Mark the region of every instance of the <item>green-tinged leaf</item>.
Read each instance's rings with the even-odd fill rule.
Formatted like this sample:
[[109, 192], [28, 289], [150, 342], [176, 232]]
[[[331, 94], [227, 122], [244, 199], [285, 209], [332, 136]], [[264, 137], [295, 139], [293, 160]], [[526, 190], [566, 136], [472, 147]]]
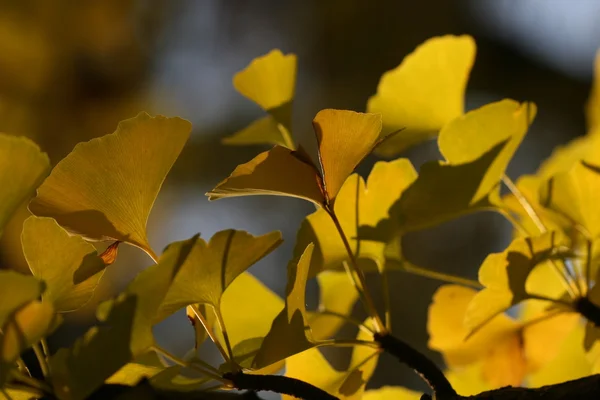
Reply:
[[512, 100], [503, 100], [498, 102], [489, 104], [472, 111], [449, 122], [440, 132], [438, 142], [440, 151], [448, 163], [452, 165], [457, 165], [474, 162], [501, 142], [506, 142], [501, 151], [491, 164], [479, 172], [482, 176], [478, 190], [474, 195], [474, 199], [480, 199], [486, 196], [495, 188], [499, 191], [498, 185], [509, 163], [525, 135], [536, 113], [536, 106], [530, 102], [521, 104]]
[[[354, 305], [358, 297], [358, 293], [356, 289], [348, 276], [345, 272], [327, 271], [323, 271], [317, 275], [320, 295], [318, 310], [314, 312], [308, 312], [307, 316], [314, 340], [324, 340], [333, 337], [337, 332], [345, 323], [344, 319], [337, 315], [350, 316]], [[336, 315], [327, 314], [327, 312], [335, 313]], [[315, 251], [312, 252], [314, 257]]]
[[209, 200], [215, 200], [230, 197], [254, 195], [273, 195], [297, 197], [310, 201], [319, 206], [323, 204], [325, 200], [321, 188], [321, 178], [315, 167], [298, 156], [296, 152], [280, 146], [276, 146], [269, 151], [263, 152], [250, 161], [237, 167], [228, 178], [221, 182], [211, 191], [207, 193]]
[[0, 133], [0, 185], [2, 189], [0, 193], [0, 237], [4, 227], [18, 206], [30, 196], [47, 175], [50, 169], [50, 163], [47, 155], [41, 152], [38, 146], [29, 139]]
[[356, 167], [373, 149], [378, 142], [382, 124], [380, 114], [369, 114], [343, 110], [326, 109], [319, 112], [313, 120], [313, 124], [319, 148], [319, 159], [321, 166], [325, 192], [329, 202], [333, 203], [343, 184]]
[[33, 216], [25, 220], [21, 237], [24, 254], [32, 274], [46, 283], [46, 289], [42, 297], [44, 301], [52, 302], [57, 312], [65, 312], [77, 310], [86, 304], [91, 298], [104, 272], [106, 265], [93, 246], [78, 236], [71, 236], [51, 218]]
[[389, 132], [404, 129], [400, 133], [390, 138], [377, 149], [377, 153], [386, 156], [394, 156], [409, 147], [432, 137], [447, 123], [464, 112], [464, 94], [470, 72], [475, 59], [476, 47], [473, 38], [469, 36], [452, 36], [448, 35], [427, 40], [412, 53], [406, 57], [396, 69], [387, 72], [382, 76], [377, 89], [377, 94], [369, 99], [367, 107], [368, 111], [382, 113], [385, 130]]
[[286, 290], [286, 305], [279, 315], [274, 319], [271, 329], [265, 337], [253, 363], [254, 368], [259, 369], [270, 365], [312, 347], [312, 336], [308, 327], [306, 315], [306, 306], [305, 295], [311, 258], [314, 246], [310, 244], [305, 250], [299, 259], [292, 260], [288, 265], [288, 282]]
[[5, 388], [0, 388], [0, 400], [34, 400], [38, 398], [37, 396], [27, 391], [15, 389]]
[[39, 188], [36, 196], [29, 205], [30, 209], [35, 215], [55, 218], [60, 225], [69, 230], [93, 240], [118, 240], [137, 246], [156, 259], [155, 255], [148, 242], [146, 234], [146, 223], [154, 202], [165, 178], [180, 153], [190, 134], [192, 124], [180, 118], [153, 117], [141, 112], [137, 117], [122, 121], [114, 133], [77, 145], [71, 153], [57, 164], [50, 175]]
[[280, 245], [282, 241], [281, 233], [277, 231], [256, 237], [244, 231], [226, 230], [215, 234], [208, 243], [201, 239], [197, 240], [189, 256], [176, 277], [155, 317], [156, 322], [161, 320], [182, 308], [192, 304], [207, 304], [219, 311], [221, 296], [233, 280]]
[[514, 240], [505, 251], [488, 255], [479, 269], [479, 281], [485, 288], [477, 293], [470, 304], [466, 314], [465, 323], [469, 329], [476, 329], [497, 315], [507, 310], [511, 307], [530, 297], [530, 293], [526, 287], [527, 279], [534, 268], [541, 263], [560, 256], [557, 251], [559, 244], [553, 231], [537, 237], [521, 237]]
[[44, 337], [52, 332], [57, 325], [56, 315], [51, 304], [34, 300], [21, 307], [12, 314], [5, 322], [0, 333], [0, 388], [4, 383], [10, 370], [21, 354], [24, 351]]
[[570, 222], [578, 224], [587, 230], [590, 237], [595, 238], [600, 234], [600, 209], [597, 205], [600, 191], [600, 167], [582, 161], [577, 163], [568, 171], [557, 174], [541, 187], [540, 192], [541, 203], [561, 216], [566, 217]]
[[195, 236], [189, 240], [173, 243], [167, 247], [156, 265], [149, 267], [140, 273], [117, 298], [102, 303], [96, 312], [101, 324], [92, 328], [69, 349], [61, 349], [51, 357], [52, 383], [60, 400], [75, 400], [84, 399], [101, 385], [106, 380], [135, 358], [147, 352], [154, 343], [152, 332], [155, 316], [172, 282], [192, 250], [199, 237]]
[[587, 104], [586, 109], [587, 125], [589, 133], [600, 133], [600, 51], [598, 51], [595, 58], [594, 79], [592, 89]]
[[42, 294], [45, 289], [45, 284], [41, 281], [31, 276], [22, 274], [8, 270], [0, 270], [0, 330], [7, 320], [15, 311], [31, 301], [36, 299]]
[[272, 116], [266, 116], [255, 121], [245, 128], [228, 137], [223, 139], [222, 143], [229, 145], [246, 145], [269, 144], [282, 146], [294, 150], [293, 142], [291, 144], [290, 134], [287, 129]]
[[105, 384], [117, 384], [121, 385], [134, 386], [139, 383], [143, 379], [147, 379], [152, 377], [161, 372], [162, 369], [157, 367], [135, 363], [128, 363], [121, 368], [114, 374], [106, 380]]
[[[384, 263], [384, 250], [385, 244], [379, 242], [359, 240], [358, 226], [375, 226], [382, 220], [388, 217], [388, 209], [400, 196], [405, 189], [416, 179], [417, 175], [411, 163], [406, 159], [400, 159], [390, 162], [376, 162], [368, 178], [366, 185], [363, 179], [357, 174], [350, 176], [346, 181], [339, 192], [334, 208], [335, 213], [355, 255], [359, 258], [368, 258], [374, 260], [381, 270]], [[305, 218], [297, 235], [297, 240], [294, 252], [298, 257], [310, 242], [315, 243], [315, 250], [312, 258], [310, 276], [315, 276], [319, 271], [330, 269], [341, 269], [343, 261], [348, 261], [349, 256], [338, 231], [330, 215], [322, 208]]]
[[172, 390], [182, 392], [198, 391], [208, 382], [212, 380], [211, 378], [203, 377], [190, 377], [181, 375], [182, 366], [176, 365], [165, 369], [150, 378], [150, 383], [152, 387], [164, 390]]

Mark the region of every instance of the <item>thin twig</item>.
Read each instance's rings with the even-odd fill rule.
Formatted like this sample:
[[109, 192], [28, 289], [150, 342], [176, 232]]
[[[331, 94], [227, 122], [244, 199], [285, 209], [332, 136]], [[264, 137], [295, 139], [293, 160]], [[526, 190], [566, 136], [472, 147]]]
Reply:
[[424, 268], [415, 265], [403, 260], [401, 261], [389, 259], [385, 262], [391, 265], [398, 264], [398, 269], [404, 272], [432, 279], [443, 282], [456, 284], [477, 289], [482, 289], [483, 287], [478, 281], [445, 273], [434, 271]]
[[371, 341], [362, 340], [354, 339], [330, 339], [326, 340], [318, 341], [314, 343], [315, 347], [348, 347], [365, 346], [375, 348], [379, 348], [378, 343]]
[[42, 349], [38, 343], [32, 345], [32, 348], [37, 359], [42, 373], [44, 377], [48, 377], [50, 373], [48, 364], [46, 358], [46, 357]]

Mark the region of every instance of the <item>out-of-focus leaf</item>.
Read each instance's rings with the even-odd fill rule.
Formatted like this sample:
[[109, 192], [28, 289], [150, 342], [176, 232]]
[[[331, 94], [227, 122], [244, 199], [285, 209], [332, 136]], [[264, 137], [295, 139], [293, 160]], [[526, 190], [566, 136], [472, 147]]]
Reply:
[[78, 236], [71, 236], [51, 218], [31, 216], [24, 223], [21, 239], [26, 260], [34, 276], [44, 281], [46, 285], [46, 289], [42, 297], [44, 301], [52, 302], [57, 312], [66, 312], [78, 309], [85, 305], [91, 298], [104, 272], [105, 264], [102, 259], [98, 256], [95, 248]]
[[308, 322], [315, 340], [322, 340], [332, 338], [344, 323], [344, 320], [338, 316], [324, 313], [326, 311], [345, 316], [350, 316], [354, 305], [358, 297], [358, 292], [345, 272], [327, 271], [323, 271], [317, 275], [320, 292], [320, 296], [318, 310], [307, 314]]
[[305, 295], [311, 258], [314, 246], [310, 244], [299, 258], [291, 261], [288, 265], [288, 281], [286, 291], [286, 300], [284, 310], [274, 319], [271, 329], [265, 337], [259, 350], [253, 362], [253, 367], [257, 369], [263, 368], [312, 347], [312, 336], [308, 327], [306, 315], [306, 306]]
[[107, 384], [116, 384], [134, 386], [140, 382], [143, 378], [150, 378], [159, 373], [162, 369], [157, 367], [135, 363], [128, 363], [121, 368], [104, 382]]
[[477, 292], [472, 289], [456, 285], [444, 285], [438, 289], [429, 308], [427, 328], [430, 336], [429, 347], [442, 353], [447, 364], [451, 369], [477, 363], [481, 363], [484, 380], [494, 387], [510, 385], [516, 386], [521, 384], [526, 372], [526, 362], [518, 324], [504, 314], [498, 315], [469, 338], [469, 330], [463, 322], [467, 308]]
[[52, 304], [34, 300], [21, 307], [8, 318], [2, 328], [0, 335], [0, 387], [2, 386], [7, 377], [9, 371], [17, 360], [21, 353], [50, 333], [56, 325], [55, 313]]
[[373, 149], [378, 142], [382, 124], [380, 114], [359, 113], [345, 110], [326, 109], [319, 112], [313, 120], [313, 124], [319, 148], [319, 160], [321, 164], [324, 187], [329, 202], [333, 203], [344, 182], [357, 166]]
[[514, 239], [504, 252], [487, 255], [479, 270], [479, 281], [485, 288], [476, 294], [467, 311], [465, 323], [469, 329], [476, 329], [494, 317], [529, 297], [529, 293], [526, 287], [527, 278], [533, 269], [539, 264], [556, 256], [555, 248], [560, 244], [556, 240], [556, 236], [552, 231], [540, 236]]
[[[363, 225], [370, 226], [375, 226], [382, 220], [388, 217], [388, 210], [401, 194], [416, 178], [417, 174], [409, 160], [405, 159], [400, 159], [390, 162], [376, 162], [368, 178], [366, 185], [363, 179], [357, 173], [347, 179], [338, 194], [334, 209], [335, 213], [355, 255], [359, 258], [369, 258], [376, 262], [380, 270], [384, 264], [384, 243], [360, 240], [358, 228]], [[329, 214], [322, 208], [305, 218], [297, 235], [297, 243], [294, 251], [297, 256], [310, 242], [315, 243], [315, 251], [312, 259], [310, 276], [316, 275], [320, 271], [330, 269], [341, 269], [343, 261], [348, 261], [348, 254], [341, 238]]]
[[423, 393], [411, 390], [403, 387], [395, 386], [385, 386], [378, 389], [367, 390], [361, 400], [420, 400]]
[[256, 237], [244, 231], [230, 230], [225, 230], [216, 233], [207, 244], [202, 238], [197, 240], [194, 247], [172, 284], [160, 308], [155, 316], [155, 321], [161, 320], [182, 308], [192, 304], [207, 304], [213, 307], [218, 311], [222, 294], [233, 280], [255, 263], [264, 257], [282, 243], [281, 233], [277, 231]]
[[104, 302], [98, 307], [97, 315], [102, 325], [93, 327], [69, 349], [61, 349], [51, 357], [50, 363], [53, 372], [52, 381], [56, 393], [61, 400], [75, 400], [84, 399], [124, 366], [149, 350], [154, 344], [152, 329], [156, 314], [172, 282], [198, 239], [198, 235], [188, 240], [173, 243], [166, 248], [158, 263], [144, 270], [129, 284], [124, 292], [114, 299]]
[[479, 172], [482, 176], [478, 190], [474, 195], [474, 199], [481, 199], [486, 196], [496, 187], [499, 189], [498, 185], [510, 161], [525, 135], [536, 113], [536, 106], [532, 103], [525, 103], [521, 104], [512, 100], [502, 100], [479, 108], [453, 120], [443, 127], [439, 134], [438, 145], [441, 153], [449, 164], [456, 165], [472, 162], [477, 160], [501, 142], [506, 142], [501, 151], [491, 164], [486, 169]]
[[8, 270], [0, 270], [0, 330], [6, 321], [15, 311], [31, 301], [37, 299], [45, 289], [45, 284], [41, 281], [31, 276], [22, 274]]
[[189, 377], [179, 374], [183, 366], [175, 365], [161, 371], [150, 378], [150, 383], [153, 387], [165, 390], [173, 390], [183, 392], [198, 391], [208, 382], [212, 380], [211, 378], [203, 377], [199, 378], [195, 377]]
[[209, 200], [215, 200], [230, 197], [254, 195], [273, 195], [297, 197], [310, 201], [319, 206], [323, 204], [325, 200], [321, 187], [321, 179], [319, 173], [315, 167], [297, 156], [295, 152], [283, 147], [276, 146], [269, 151], [260, 154], [250, 161], [237, 167], [228, 178], [221, 182], [211, 191], [207, 193]]
[[29, 207], [35, 215], [55, 218], [59, 224], [69, 230], [93, 240], [118, 240], [137, 246], [156, 259], [155, 255], [148, 242], [146, 234], [146, 222], [163, 181], [180, 153], [190, 134], [191, 126], [189, 122], [179, 118], [152, 117], [145, 113], [140, 113], [137, 117], [120, 122], [115, 132], [77, 145], [70, 154], [58, 163], [49, 176], [39, 188]]
[[588, 132], [593, 133], [600, 133], [600, 60], [600, 51], [598, 51], [595, 58], [594, 79], [592, 88], [586, 108], [586, 112]]
[[406, 57], [396, 69], [387, 72], [382, 76], [377, 89], [377, 94], [369, 99], [367, 107], [368, 111], [381, 113], [386, 131], [404, 130], [388, 140], [377, 149], [377, 153], [386, 156], [394, 156], [409, 147], [432, 137], [448, 122], [464, 113], [464, 94], [470, 72], [475, 59], [476, 47], [473, 38], [469, 36], [452, 36], [448, 35], [427, 40], [412, 53]]
[[600, 209], [597, 205], [598, 199], [598, 193], [600, 193], [600, 167], [582, 161], [575, 164], [569, 171], [557, 174], [544, 185], [540, 190], [541, 203], [550, 209], [567, 218], [571, 221], [580, 225], [586, 229], [591, 238], [596, 238], [600, 233]]
[[0, 192], [0, 236], [5, 225], [9, 220], [12, 214], [20, 204], [33, 194], [37, 187], [48, 174], [50, 167], [50, 163], [47, 155], [41, 152], [39, 148], [35, 143], [28, 139], [23, 137], [18, 137], [0, 133], [0, 185], [2, 189]]
[[267, 144], [279, 145], [294, 150], [293, 146], [291, 144], [290, 134], [285, 127], [281, 124], [272, 116], [266, 116], [255, 121], [245, 128], [237, 132], [233, 135], [223, 139], [222, 143], [229, 145], [244, 145]]

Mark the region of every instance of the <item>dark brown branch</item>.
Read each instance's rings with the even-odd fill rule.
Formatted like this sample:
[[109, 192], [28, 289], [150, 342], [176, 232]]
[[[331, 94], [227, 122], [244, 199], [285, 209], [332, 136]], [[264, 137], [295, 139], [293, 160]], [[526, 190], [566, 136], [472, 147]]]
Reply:
[[331, 395], [325, 391], [304, 381], [288, 377], [276, 375], [257, 375], [245, 374], [242, 372], [229, 373], [224, 375], [223, 378], [230, 380], [236, 388], [243, 390], [262, 391], [270, 391], [282, 394], [290, 395], [300, 399], [313, 400], [340, 400], [336, 397]]
[[417, 372], [428, 384], [435, 394], [437, 399], [446, 398], [456, 398], [456, 393], [452, 386], [443, 373], [428, 357], [401, 340], [389, 334], [381, 335], [376, 333], [374, 336], [375, 341], [379, 343], [382, 349], [388, 353], [394, 356], [401, 362], [405, 364]]
[[575, 310], [589, 321], [593, 323], [596, 327], [600, 327], [600, 308], [589, 300], [587, 297], [580, 297], [575, 303]]

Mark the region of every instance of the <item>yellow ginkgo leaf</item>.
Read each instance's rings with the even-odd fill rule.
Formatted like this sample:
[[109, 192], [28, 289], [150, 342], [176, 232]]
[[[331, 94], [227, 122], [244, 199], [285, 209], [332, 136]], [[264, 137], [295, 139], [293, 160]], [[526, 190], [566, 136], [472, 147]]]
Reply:
[[45, 291], [45, 283], [29, 275], [26, 275], [9, 270], [0, 270], [0, 330], [9, 316], [15, 312], [15, 311], [31, 301], [36, 299]]
[[145, 113], [140, 113], [137, 117], [122, 121], [114, 133], [77, 145], [71, 153], [57, 164], [49, 176], [39, 188], [36, 196], [29, 205], [30, 209], [35, 215], [55, 218], [60, 225], [91, 240], [117, 240], [132, 244], [145, 251], [156, 260], [156, 256], [150, 247], [146, 234], [146, 222], [163, 181], [180, 153], [190, 134], [191, 126], [189, 122], [179, 118], [152, 117]]
[[42, 296], [43, 300], [51, 302], [54, 306], [57, 312], [65, 312], [77, 310], [86, 304], [91, 298], [102, 276], [106, 265], [93, 246], [78, 236], [71, 236], [51, 218], [33, 216], [25, 220], [21, 237], [24, 254], [32, 274], [46, 283], [46, 290]]
[[206, 304], [211, 306], [219, 313], [221, 296], [230, 284], [241, 274], [254, 264], [271, 252], [282, 243], [281, 233], [277, 231], [256, 237], [244, 231], [232, 230], [225, 230], [215, 233], [208, 243], [201, 239], [197, 240], [190, 254], [178, 273], [155, 316], [155, 320], [159, 321], [179, 310], [191, 304]]
[[319, 148], [319, 160], [321, 165], [324, 187], [329, 202], [333, 202], [344, 182], [357, 166], [374, 148], [378, 141], [382, 125], [381, 115], [361, 113], [344, 110], [325, 109], [319, 112], [313, 120], [313, 124]]
[[516, 386], [521, 384], [526, 372], [526, 362], [518, 324], [504, 314], [498, 315], [470, 337], [468, 328], [463, 322], [467, 308], [477, 292], [472, 289], [456, 285], [444, 285], [438, 289], [429, 308], [427, 328], [430, 336], [429, 347], [442, 353], [447, 364], [451, 368], [461, 367], [476, 363], [481, 363], [482, 373], [486, 382], [495, 387], [510, 385]]
[[35, 189], [47, 175], [50, 168], [50, 163], [46, 154], [41, 152], [38, 146], [27, 138], [8, 135], [4, 134], [0, 134], [0, 185], [2, 189], [0, 192], [0, 236], [5, 225], [9, 220], [12, 214], [20, 204], [33, 194]]
[[308, 312], [308, 322], [315, 340], [323, 340], [331, 338], [342, 326], [345, 321], [339, 316], [344, 316], [351, 315], [352, 309], [358, 297], [358, 293], [346, 272], [325, 271], [318, 274], [317, 278], [319, 286], [319, 305], [317, 310], [313, 312]]
[[310, 201], [319, 206], [326, 202], [321, 187], [321, 180], [318, 172], [314, 166], [297, 156], [295, 152], [283, 147], [276, 146], [269, 151], [263, 152], [250, 161], [237, 167], [228, 178], [221, 182], [211, 191], [207, 193], [209, 200], [215, 200], [230, 197], [254, 195], [273, 195], [297, 197]]
[[597, 195], [600, 191], [600, 167], [582, 161], [576, 163], [571, 169], [566, 172], [559, 173], [549, 180], [546, 185], [542, 186], [540, 190], [541, 203], [561, 216], [566, 217], [570, 222], [577, 223], [587, 230], [590, 237], [595, 238], [600, 234], [600, 209], [597, 205], [598, 200]]
[[400, 133], [390, 138], [377, 149], [378, 153], [385, 156], [394, 156], [409, 147], [434, 136], [444, 125], [464, 112], [464, 95], [469, 75], [475, 59], [476, 46], [472, 37], [466, 35], [460, 36], [452, 36], [448, 35], [427, 40], [412, 53], [406, 57], [396, 69], [387, 72], [382, 76], [377, 89], [377, 94], [369, 99], [367, 111], [381, 113], [386, 131], [393, 131], [403, 129]]
[[592, 88], [588, 102], [586, 107], [587, 125], [589, 133], [600, 133], [600, 60], [600, 51], [598, 51], [595, 58], [594, 79]]
[[[376, 262], [380, 270], [383, 266], [385, 244], [380, 242], [360, 240], [358, 228], [362, 226], [376, 226], [379, 222], [388, 217], [388, 209], [399, 198], [401, 194], [416, 178], [417, 174], [409, 160], [405, 159], [399, 159], [391, 162], [377, 162], [370, 173], [366, 185], [362, 177], [357, 174], [350, 176], [345, 182], [338, 194], [334, 209], [343, 231], [350, 244], [353, 253], [359, 258], [369, 258]], [[349, 257], [339, 232], [329, 214], [322, 208], [305, 218], [297, 235], [295, 254], [299, 253], [309, 243], [315, 243], [315, 252], [313, 256], [311, 268], [311, 276], [315, 275], [322, 270], [333, 269], [342, 269], [342, 261], [347, 261]]]
[[159, 367], [135, 363], [128, 363], [107, 379], [105, 383], [109, 384], [133, 386], [137, 385], [142, 379], [148, 379], [159, 373], [162, 370]]
[[536, 113], [536, 108], [534, 104], [528, 103], [521, 104], [512, 100], [504, 100], [489, 104], [465, 114], [453, 120], [443, 127], [439, 134], [438, 143], [440, 151], [448, 163], [455, 165], [468, 163], [476, 160], [500, 143], [507, 141], [501, 152], [487, 169], [481, 171], [482, 177], [478, 191], [474, 196], [477, 200], [488, 194], [500, 181], [511, 159], [525, 135]]
[[423, 393], [408, 389], [403, 387], [393, 386], [385, 386], [378, 389], [367, 390], [361, 400], [420, 400]]
[[518, 237], [502, 252], [488, 255], [479, 269], [479, 281], [485, 288], [475, 295], [467, 310], [465, 321], [466, 326], [471, 329], [476, 330], [491, 319], [507, 310], [522, 301], [529, 298], [529, 292], [526, 286], [527, 280], [531, 272], [537, 265], [558, 256], [555, 249], [560, 245], [554, 232], [549, 232], [540, 236], [534, 237]]
[[228, 137], [223, 139], [222, 143], [229, 145], [244, 145], [267, 144], [278, 145], [293, 150], [295, 148], [288, 131], [283, 125], [277, 122], [273, 116], [266, 116], [255, 121], [245, 128]]

